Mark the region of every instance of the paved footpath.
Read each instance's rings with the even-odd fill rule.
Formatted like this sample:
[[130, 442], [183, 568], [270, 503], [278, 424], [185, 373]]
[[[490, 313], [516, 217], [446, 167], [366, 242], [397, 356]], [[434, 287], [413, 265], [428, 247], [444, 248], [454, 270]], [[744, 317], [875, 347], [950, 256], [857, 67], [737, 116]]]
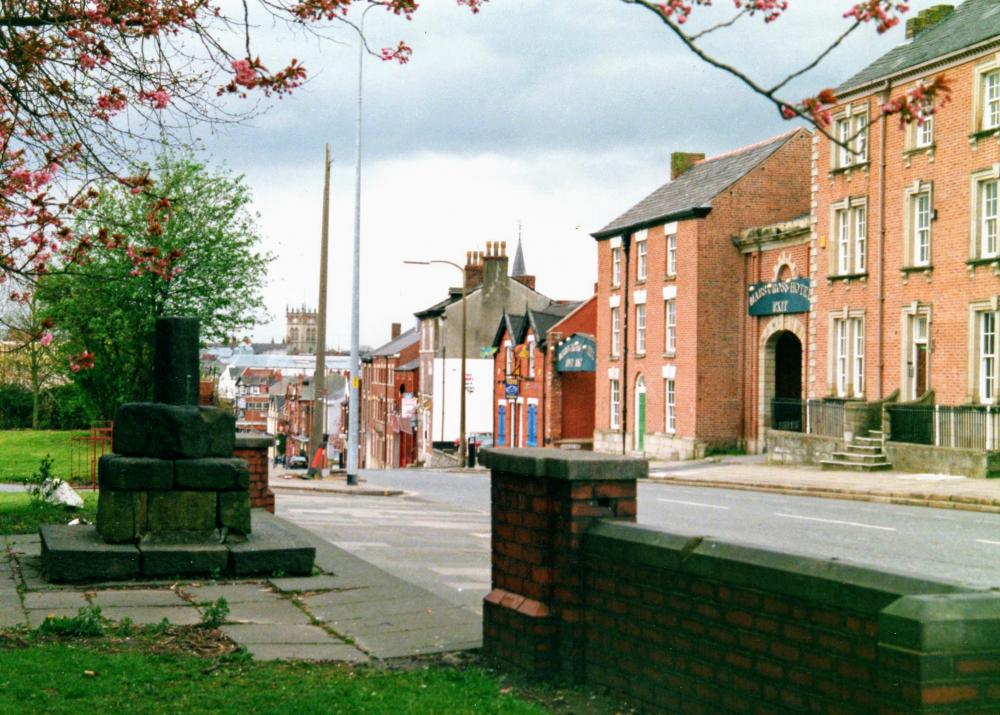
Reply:
[[[40, 547], [37, 535], [0, 537], [0, 628], [24, 625], [35, 629], [47, 616], [74, 616], [88, 604], [99, 606], [104, 617], [117, 622], [129, 617], [134, 624], [158, 624], [164, 619], [175, 625], [199, 624], [204, 605], [224, 597], [231, 608], [222, 631], [261, 660], [292, 659], [360, 662], [474, 648], [481, 646], [481, 617], [469, 609], [453, 605], [438, 596], [395, 577], [296, 526], [282, 520], [282, 525], [316, 546], [318, 574], [311, 577], [283, 577], [278, 574], [266, 579], [218, 582], [185, 580], [171, 581], [115, 582], [82, 586], [51, 585], [43, 579], [39, 570]], [[254, 521], [278, 518], [255, 509]]]
[[1000, 513], [1000, 479], [989, 480], [937, 474], [916, 474], [892, 471], [864, 473], [845, 471], [823, 471], [815, 467], [765, 464], [759, 456], [725, 458], [692, 462], [651, 462], [649, 480], [679, 485], [767, 491], [788, 494], [987, 512]]

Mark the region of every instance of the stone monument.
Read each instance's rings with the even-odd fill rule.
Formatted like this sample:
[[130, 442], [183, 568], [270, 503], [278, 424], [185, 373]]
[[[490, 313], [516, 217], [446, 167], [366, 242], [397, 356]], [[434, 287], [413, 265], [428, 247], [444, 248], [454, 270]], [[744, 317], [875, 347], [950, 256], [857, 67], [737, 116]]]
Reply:
[[247, 575], [279, 571], [290, 574], [311, 574], [315, 551], [271, 519], [253, 531], [249, 493], [250, 472], [246, 460], [233, 457], [236, 417], [222, 408], [199, 406], [198, 321], [192, 318], [160, 318], [156, 324], [154, 368], [154, 402], [124, 404], [117, 410], [112, 437], [112, 453], [101, 457], [98, 468], [100, 489], [96, 526], [42, 526], [42, 569], [51, 581], [76, 581], [214, 574]]

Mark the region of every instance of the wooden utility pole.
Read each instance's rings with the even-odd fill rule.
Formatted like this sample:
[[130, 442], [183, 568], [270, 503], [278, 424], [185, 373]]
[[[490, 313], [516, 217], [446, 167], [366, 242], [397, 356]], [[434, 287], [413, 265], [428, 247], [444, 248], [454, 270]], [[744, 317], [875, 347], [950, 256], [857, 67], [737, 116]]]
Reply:
[[[325, 349], [327, 313], [327, 269], [328, 263], [330, 174], [331, 170], [330, 147], [327, 143], [325, 154], [325, 165], [319, 282], [319, 292], [316, 339], [316, 358], [313, 382], [314, 392], [312, 424], [309, 447], [309, 465], [308, 474], [313, 474], [313, 465], [318, 450], [322, 448], [326, 411], [325, 356]], [[321, 470], [322, 462], [317, 467], [317, 471]]]

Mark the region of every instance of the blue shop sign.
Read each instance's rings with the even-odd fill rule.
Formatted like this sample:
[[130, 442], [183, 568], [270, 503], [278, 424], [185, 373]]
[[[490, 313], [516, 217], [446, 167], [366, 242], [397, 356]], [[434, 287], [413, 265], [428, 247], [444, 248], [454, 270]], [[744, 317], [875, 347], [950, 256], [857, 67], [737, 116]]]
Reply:
[[574, 334], [558, 346], [556, 357], [556, 369], [560, 372], [592, 372], [596, 370], [596, 350], [594, 338], [588, 335], [580, 334]]
[[765, 316], [781, 314], [808, 312], [810, 307], [809, 294], [812, 282], [807, 278], [796, 278], [787, 281], [765, 282], [752, 284], [748, 289], [748, 300], [749, 314], [753, 316]]

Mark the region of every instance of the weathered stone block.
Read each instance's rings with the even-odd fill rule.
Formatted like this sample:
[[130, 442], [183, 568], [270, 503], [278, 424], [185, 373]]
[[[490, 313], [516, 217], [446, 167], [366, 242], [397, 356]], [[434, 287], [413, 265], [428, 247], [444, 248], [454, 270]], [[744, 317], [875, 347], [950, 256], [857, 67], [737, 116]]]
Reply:
[[217, 527], [217, 501], [216, 494], [212, 492], [188, 491], [170, 491], [149, 493], [147, 521], [148, 529], [150, 533], [183, 532], [211, 532]]
[[115, 453], [128, 456], [151, 457], [166, 459], [197, 459], [205, 457], [230, 457], [233, 451], [235, 436], [235, 416], [221, 408], [153, 403], [128, 403], [119, 407], [115, 419], [112, 448]]
[[139, 491], [127, 491], [104, 488], [99, 493], [96, 530], [107, 543], [121, 543], [132, 542], [139, 538], [146, 529], [147, 509], [147, 493]]
[[98, 466], [99, 482], [102, 489], [106, 488], [130, 491], [165, 490], [173, 488], [174, 472], [174, 465], [172, 461], [142, 457], [127, 457], [110, 453], [101, 457]]
[[283, 573], [287, 575], [311, 575], [316, 552], [315, 547], [310, 546], [274, 521], [258, 522], [253, 533], [248, 535], [243, 543], [232, 543], [228, 545], [230, 553], [230, 570], [235, 575], [266, 574]]
[[199, 322], [197, 318], [183, 317], [163, 317], [156, 320], [155, 333], [153, 390], [154, 388], [154, 401], [176, 405], [194, 405], [198, 404], [199, 386]]
[[199, 459], [177, 460], [174, 464], [175, 485], [177, 489], [227, 491], [248, 489], [250, 476], [248, 463], [242, 459], [230, 457], [224, 458], [217, 457]]
[[134, 545], [115, 545], [104, 543], [94, 526], [43, 525], [40, 529], [42, 569], [47, 579], [53, 582], [108, 581], [138, 577], [140, 564], [139, 551]]
[[251, 530], [251, 511], [249, 493], [245, 491], [218, 492], [218, 505], [219, 523], [221, 527], [243, 534], [249, 534]]
[[141, 571], [144, 576], [154, 577], [161, 576], [179, 576], [218, 573], [224, 573], [228, 567], [229, 551], [223, 544], [172, 544], [140, 543], [138, 547], [141, 555]]

